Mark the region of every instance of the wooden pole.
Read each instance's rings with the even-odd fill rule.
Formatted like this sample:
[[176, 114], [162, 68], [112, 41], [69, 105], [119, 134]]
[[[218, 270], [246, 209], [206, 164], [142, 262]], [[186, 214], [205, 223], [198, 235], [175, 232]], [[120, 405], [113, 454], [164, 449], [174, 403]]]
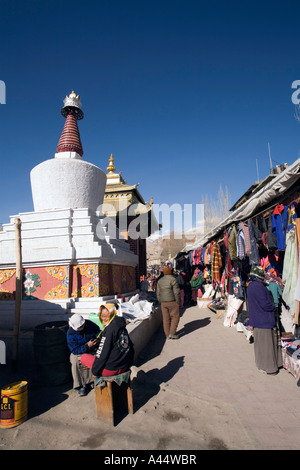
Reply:
[[15, 301], [14, 326], [13, 337], [13, 348], [12, 357], [13, 363], [16, 367], [17, 362], [20, 328], [21, 307], [22, 297], [22, 261], [21, 238], [21, 220], [17, 217], [14, 222], [15, 223], [16, 257], [16, 278]]

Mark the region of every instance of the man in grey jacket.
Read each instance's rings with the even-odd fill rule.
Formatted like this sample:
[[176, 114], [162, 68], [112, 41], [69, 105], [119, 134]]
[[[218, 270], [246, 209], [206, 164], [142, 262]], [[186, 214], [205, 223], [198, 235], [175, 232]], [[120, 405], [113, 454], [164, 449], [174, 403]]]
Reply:
[[165, 276], [161, 277], [157, 283], [157, 287], [156, 292], [158, 302], [161, 304], [161, 308], [163, 321], [163, 326], [166, 337], [172, 339], [177, 339], [180, 337], [176, 335], [176, 331], [179, 321], [180, 315], [179, 311], [180, 299], [180, 289], [177, 281], [175, 277], [171, 275], [171, 268], [165, 267], [163, 271], [164, 275]]

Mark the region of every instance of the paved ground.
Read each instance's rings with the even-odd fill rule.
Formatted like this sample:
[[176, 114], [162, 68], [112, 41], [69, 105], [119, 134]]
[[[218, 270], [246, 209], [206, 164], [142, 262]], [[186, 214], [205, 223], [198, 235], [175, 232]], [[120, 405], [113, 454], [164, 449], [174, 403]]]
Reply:
[[[137, 375], [133, 382], [135, 414], [124, 417], [114, 428], [97, 420], [95, 413], [94, 390], [85, 397], [79, 397], [70, 384], [54, 387], [44, 387], [37, 380], [31, 361], [32, 336], [28, 333], [22, 335], [18, 372], [13, 373], [9, 365], [0, 365], [0, 386], [16, 380], [29, 380], [29, 412], [27, 421], [14, 428], [0, 430], [0, 450], [34, 449], [96, 450], [196, 450], [213, 449], [246, 450], [295, 450], [300, 448], [300, 412], [299, 405], [300, 391], [294, 377], [283, 368], [277, 376], [269, 376], [259, 373], [255, 367], [253, 345], [248, 342], [244, 334], [223, 326], [223, 320], [207, 309], [200, 309], [196, 306], [188, 309], [182, 314], [179, 326], [180, 340], [165, 340], [161, 328], [139, 358], [136, 368]], [[11, 340], [8, 333], [3, 334], [8, 350]]]

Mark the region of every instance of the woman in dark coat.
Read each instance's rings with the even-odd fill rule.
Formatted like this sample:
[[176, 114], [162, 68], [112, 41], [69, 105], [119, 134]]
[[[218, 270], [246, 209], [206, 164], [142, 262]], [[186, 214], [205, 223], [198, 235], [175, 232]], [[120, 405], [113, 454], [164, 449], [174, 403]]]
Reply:
[[113, 304], [106, 304], [100, 307], [100, 312], [99, 316], [100, 320], [104, 322], [105, 326], [101, 333], [98, 335], [99, 343], [95, 355], [85, 354], [81, 355], [81, 363], [91, 369], [94, 377], [107, 376], [114, 376], [129, 370], [133, 363], [134, 355], [134, 347], [126, 328], [126, 323], [123, 317], [117, 315], [117, 307]]
[[260, 372], [264, 372], [268, 374], [277, 374], [278, 368], [282, 366], [282, 359], [281, 350], [277, 335], [275, 317], [275, 306], [270, 293], [267, 288], [264, 282], [264, 270], [260, 267], [255, 267], [251, 270], [249, 278], [250, 282], [247, 288], [248, 311], [249, 315], [249, 323], [253, 328], [255, 360], [256, 365]]

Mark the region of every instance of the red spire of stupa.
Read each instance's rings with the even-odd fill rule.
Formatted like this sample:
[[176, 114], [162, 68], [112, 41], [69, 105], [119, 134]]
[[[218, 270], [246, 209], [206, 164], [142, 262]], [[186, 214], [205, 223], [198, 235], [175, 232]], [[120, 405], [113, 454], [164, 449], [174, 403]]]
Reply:
[[61, 111], [61, 114], [66, 117], [66, 121], [56, 150], [57, 153], [64, 152], [77, 152], [81, 156], [84, 154], [83, 150], [78, 127], [77, 120], [83, 119], [83, 113], [81, 109], [80, 97], [73, 92], [65, 98], [64, 102], [64, 106]]

